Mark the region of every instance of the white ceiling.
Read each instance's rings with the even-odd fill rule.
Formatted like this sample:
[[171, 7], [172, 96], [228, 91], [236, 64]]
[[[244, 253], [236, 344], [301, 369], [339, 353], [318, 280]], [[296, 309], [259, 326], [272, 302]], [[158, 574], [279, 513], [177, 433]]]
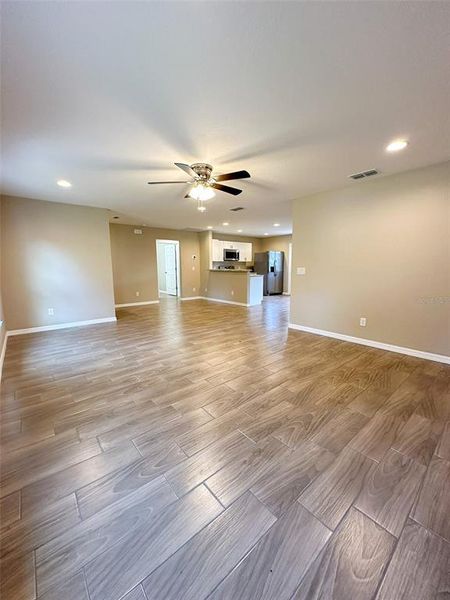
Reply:
[[[218, 231], [243, 229], [243, 234], [286, 233], [291, 231], [290, 200], [303, 195], [348, 185], [348, 174], [375, 167], [385, 175], [448, 159], [450, 143], [449, 2], [131, 2], [20, 2], [2, 2], [2, 127], [3, 193], [108, 208], [128, 216], [129, 222], [177, 228], [213, 226]], [[184, 173], [172, 165], [176, 161], [190, 163], [200, 161], [213, 163], [217, 173], [246, 168], [253, 178], [240, 184], [244, 192], [237, 198], [219, 192], [202, 216], [193, 201], [184, 199], [185, 186], [147, 186], [148, 179], [185, 179]], [[392, 138], [407, 137], [411, 144], [402, 154], [388, 155], [383, 149]], [[74, 185], [67, 191], [54, 184], [62, 177]], [[240, 205], [247, 210], [234, 214], [228, 208]]]

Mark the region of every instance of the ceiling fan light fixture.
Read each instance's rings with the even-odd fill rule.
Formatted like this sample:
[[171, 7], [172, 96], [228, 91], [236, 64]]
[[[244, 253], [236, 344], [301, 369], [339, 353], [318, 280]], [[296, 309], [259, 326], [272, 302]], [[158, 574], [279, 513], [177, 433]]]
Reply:
[[190, 190], [185, 196], [185, 198], [191, 198], [201, 202], [207, 201], [215, 197], [217, 191], [235, 196], [241, 194], [243, 190], [230, 186], [219, 183], [217, 182], [250, 178], [250, 174], [244, 170], [227, 173], [214, 177], [212, 176], [213, 166], [207, 163], [195, 163], [191, 165], [183, 163], [173, 163], [179, 168], [192, 178], [190, 181], [152, 181], [146, 182], [151, 185], [170, 184], [193, 184]]
[[214, 198], [215, 194], [214, 190], [208, 185], [201, 182], [197, 182], [199, 183], [195, 183], [189, 193], [189, 196], [194, 199], [200, 201], [204, 201]]

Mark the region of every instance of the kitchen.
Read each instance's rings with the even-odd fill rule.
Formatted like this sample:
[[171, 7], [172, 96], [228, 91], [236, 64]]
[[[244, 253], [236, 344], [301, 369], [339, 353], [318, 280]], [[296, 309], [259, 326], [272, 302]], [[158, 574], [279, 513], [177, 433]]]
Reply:
[[209, 241], [210, 255], [208, 280], [205, 293], [209, 299], [214, 299], [222, 302], [247, 306], [253, 306], [261, 304], [264, 295], [283, 294], [284, 259], [284, 252], [278, 251], [259, 252], [261, 240], [256, 239], [252, 242], [235, 239], [223, 239], [213, 238], [211, 233]]

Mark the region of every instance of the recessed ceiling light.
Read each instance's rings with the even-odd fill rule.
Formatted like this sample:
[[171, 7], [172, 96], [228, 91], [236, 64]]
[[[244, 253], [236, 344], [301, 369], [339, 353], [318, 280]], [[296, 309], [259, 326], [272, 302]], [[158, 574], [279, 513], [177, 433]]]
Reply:
[[212, 230], [213, 228], [213, 226], [207, 226], [207, 229]]
[[68, 188], [72, 187], [72, 185], [69, 181], [61, 179], [57, 181], [57, 185], [64, 188]]
[[238, 229], [237, 232], [240, 233], [242, 232], [242, 229]]
[[279, 227], [280, 225], [280, 223], [273, 223], [274, 228], [275, 227]]
[[266, 236], [270, 235], [266, 232], [266, 233], [263, 234]]
[[229, 222], [223, 222], [222, 225], [224, 226], [228, 226], [229, 224]]
[[391, 152], [395, 152], [405, 149], [408, 144], [409, 143], [405, 140], [396, 140], [392, 142], [386, 147], [386, 151]]

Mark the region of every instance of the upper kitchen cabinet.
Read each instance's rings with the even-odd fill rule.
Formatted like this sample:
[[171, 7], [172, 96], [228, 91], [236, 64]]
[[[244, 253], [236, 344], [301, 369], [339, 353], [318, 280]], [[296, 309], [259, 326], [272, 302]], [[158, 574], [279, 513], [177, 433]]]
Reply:
[[251, 262], [252, 260], [252, 243], [241, 242], [237, 242], [236, 244], [235, 242], [235, 248], [239, 250], [240, 254], [240, 261], [247, 262]]
[[222, 240], [212, 239], [212, 258], [213, 262], [219, 262], [223, 261], [223, 247], [224, 242]]

